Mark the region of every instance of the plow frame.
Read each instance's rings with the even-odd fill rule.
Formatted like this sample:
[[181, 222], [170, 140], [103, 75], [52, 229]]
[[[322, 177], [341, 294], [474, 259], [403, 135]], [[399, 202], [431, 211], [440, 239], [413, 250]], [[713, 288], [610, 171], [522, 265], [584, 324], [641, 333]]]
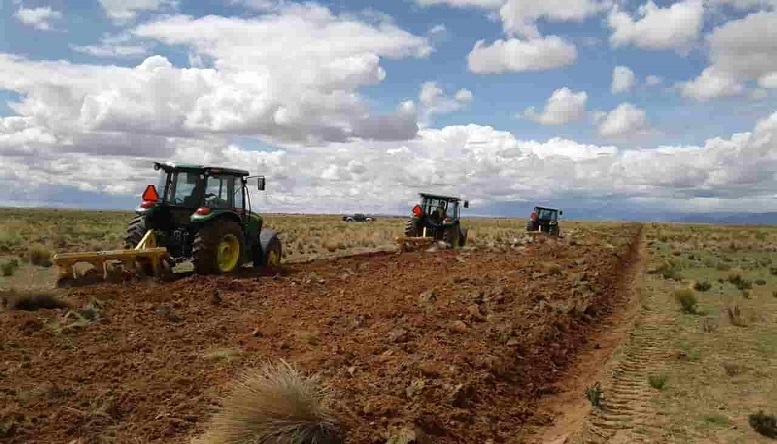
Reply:
[[75, 265], [81, 263], [91, 264], [93, 268], [105, 281], [108, 277], [108, 263], [121, 263], [127, 270], [142, 271], [145, 265], [149, 265], [155, 277], [160, 277], [165, 271], [166, 262], [169, 258], [169, 254], [166, 248], [157, 246], [156, 237], [152, 230], [148, 230], [142, 239], [134, 249], [114, 250], [89, 252], [67, 253], [56, 254], [53, 258], [53, 262], [59, 269], [58, 285], [63, 285], [70, 281], [76, 281], [78, 277], [76, 272]]
[[425, 247], [430, 245], [435, 242], [435, 238], [427, 235], [426, 231], [426, 227], [424, 227], [422, 237], [415, 237], [401, 236], [397, 238], [398, 250], [399, 253]]

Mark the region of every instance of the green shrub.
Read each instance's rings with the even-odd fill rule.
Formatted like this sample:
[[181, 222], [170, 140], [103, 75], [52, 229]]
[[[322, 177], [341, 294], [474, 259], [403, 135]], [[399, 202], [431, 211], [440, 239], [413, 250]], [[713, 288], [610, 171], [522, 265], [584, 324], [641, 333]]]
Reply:
[[26, 290], [20, 293], [18, 290], [10, 290], [0, 295], [3, 302], [3, 306], [10, 310], [35, 311], [41, 309], [50, 309], [69, 308], [70, 304], [60, 298], [55, 294], [49, 291], [31, 290]]
[[770, 273], [773, 275], [777, 276], [777, 267], [771, 267], [770, 269]]
[[16, 259], [11, 259], [11, 260], [4, 262], [0, 267], [2, 271], [2, 275], [5, 277], [12, 276], [19, 267], [19, 261]]
[[664, 388], [668, 380], [668, 376], [664, 375], [649, 375], [648, 380], [650, 386], [656, 389], [661, 390]]
[[777, 439], [777, 418], [773, 415], [767, 415], [762, 411], [757, 412], [759, 413], [749, 415], [748, 420], [749, 425], [756, 431], [762, 435], [770, 438]]
[[682, 313], [690, 314], [698, 314], [698, 301], [694, 293], [693, 289], [689, 288], [683, 288], [681, 289], [675, 290], [674, 294], [675, 298], [681, 306]]
[[761, 286], [766, 285], [766, 281], [763, 279], [759, 279], [755, 281], [755, 284]]
[[752, 284], [749, 280], [744, 279], [740, 273], [732, 273], [728, 276], [727, 280], [734, 285], [740, 290], [746, 290], [752, 288]]
[[701, 292], [705, 292], [709, 290], [711, 288], [712, 284], [706, 281], [701, 281], [703, 282], [696, 282], [694, 285], [694, 289]]
[[52, 265], [51, 259], [52, 255], [50, 251], [45, 246], [41, 245], [33, 245], [28, 249], [28, 253], [29, 262], [35, 265], [46, 267], [48, 267]]
[[596, 382], [593, 386], [586, 388], [585, 393], [586, 397], [594, 408], [601, 408], [601, 404], [603, 399], [603, 391], [599, 382]]

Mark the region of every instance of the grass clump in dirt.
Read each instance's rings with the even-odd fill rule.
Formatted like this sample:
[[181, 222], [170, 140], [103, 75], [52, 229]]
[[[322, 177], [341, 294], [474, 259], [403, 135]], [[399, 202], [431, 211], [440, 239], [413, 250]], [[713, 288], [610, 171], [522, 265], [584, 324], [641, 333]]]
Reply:
[[678, 303], [680, 304], [682, 312], [688, 314], [699, 314], [698, 301], [692, 288], [682, 288], [674, 291], [674, 296]]
[[19, 290], [11, 289], [11, 290], [0, 293], [0, 299], [2, 307], [8, 310], [35, 311], [42, 309], [55, 309], [70, 308], [71, 306], [68, 302], [62, 299], [53, 292], [46, 290]]
[[700, 281], [702, 282], [697, 282], [694, 284], [694, 288], [696, 291], [705, 292], [709, 290], [711, 288], [712, 284], [706, 281]]
[[31, 264], [46, 267], [50, 267], [52, 264], [51, 260], [52, 256], [51, 251], [42, 245], [33, 245], [28, 248], [27, 255], [28, 259]]
[[749, 415], [748, 420], [749, 425], [756, 431], [762, 435], [773, 439], [777, 439], [777, 418], [773, 415], [767, 415], [762, 411], [757, 412], [759, 413]]
[[658, 390], [662, 390], [666, 385], [668, 381], [668, 375], [649, 375], [648, 380], [650, 386]]
[[590, 387], [586, 388], [585, 395], [593, 407], [597, 408], [601, 408], [603, 397], [603, 390], [599, 381], [594, 384]]
[[734, 285], [740, 290], [747, 290], [752, 288], [752, 282], [748, 281], [749, 280], [744, 279], [740, 273], [731, 273], [727, 278], [728, 282], [732, 283]]
[[0, 270], [2, 271], [2, 276], [7, 277], [12, 276], [19, 267], [19, 263], [18, 259], [12, 259], [2, 263], [0, 266]]
[[748, 324], [743, 315], [738, 305], [733, 306], [735, 307], [727, 307], [727, 313], [730, 323], [735, 326], [742, 327], [746, 327]]
[[343, 442], [342, 432], [332, 412], [325, 404], [329, 394], [319, 383], [316, 377], [306, 377], [286, 362], [275, 364], [267, 364], [258, 370], [248, 373], [241, 378], [232, 392], [224, 401], [221, 411], [216, 414], [204, 436], [195, 442], [202, 444], [286, 443], [313, 444], [339, 444]]

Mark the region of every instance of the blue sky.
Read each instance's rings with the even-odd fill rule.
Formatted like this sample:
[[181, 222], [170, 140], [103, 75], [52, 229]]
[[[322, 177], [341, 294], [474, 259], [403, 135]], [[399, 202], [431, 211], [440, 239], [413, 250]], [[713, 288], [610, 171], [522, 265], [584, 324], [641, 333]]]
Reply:
[[[777, 14], [773, 0], [718, 0], [648, 1], [575, 0], [561, 2], [529, 0], [438, 0], [297, 2], [266, 0], [198, 2], [191, 0], [3, 0], [0, 11], [0, 183], [22, 185], [25, 197], [0, 198], [0, 205], [122, 206], [153, 177], [148, 161], [167, 158], [244, 167], [266, 174], [273, 184], [262, 199], [264, 211], [402, 211], [420, 190], [465, 195], [488, 214], [508, 214], [533, 202], [572, 206], [583, 218], [606, 204], [633, 213], [777, 210], [774, 169], [777, 159]], [[613, 84], [616, 66], [622, 75], [618, 92]]]

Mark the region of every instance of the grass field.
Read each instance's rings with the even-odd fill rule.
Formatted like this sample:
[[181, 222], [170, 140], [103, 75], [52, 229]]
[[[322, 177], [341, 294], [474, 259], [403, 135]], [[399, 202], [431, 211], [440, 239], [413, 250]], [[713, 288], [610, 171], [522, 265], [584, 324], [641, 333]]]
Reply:
[[[739, 227], [669, 224], [646, 224], [645, 234], [648, 247], [648, 256], [641, 286], [641, 312], [629, 339], [614, 361], [609, 379], [604, 385], [604, 405], [588, 420], [590, 442], [762, 443], [775, 442], [754, 430], [749, 417], [763, 411], [767, 416], [777, 414], [777, 252], [777, 227]], [[610, 437], [606, 440], [598, 440], [599, 433]]]

